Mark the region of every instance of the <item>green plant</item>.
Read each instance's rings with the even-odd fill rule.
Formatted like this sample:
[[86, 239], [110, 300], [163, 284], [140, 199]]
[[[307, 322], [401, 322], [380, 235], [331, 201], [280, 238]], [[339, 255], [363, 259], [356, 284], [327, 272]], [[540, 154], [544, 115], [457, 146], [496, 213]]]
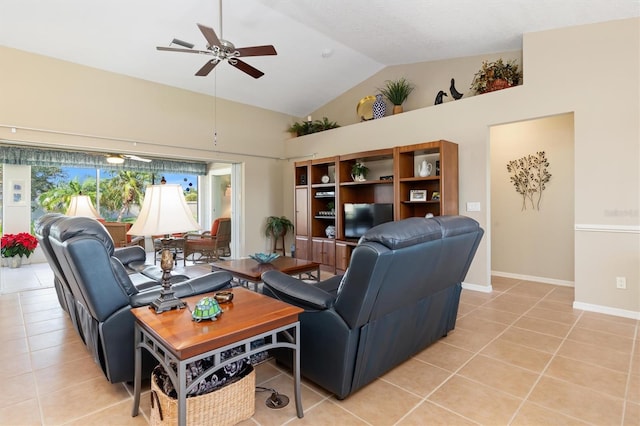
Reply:
[[269, 216], [266, 221], [265, 230], [265, 236], [269, 237], [273, 239], [273, 252], [277, 251], [276, 250], [276, 246], [278, 239], [282, 238], [283, 250], [284, 253], [284, 238], [288, 231], [293, 231], [294, 227], [293, 223], [285, 216]]
[[368, 172], [369, 172], [369, 168], [365, 166], [365, 164], [364, 163], [360, 161], [356, 161], [353, 165], [351, 171], [352, 177], [356, 177], [361, 176], [365, 179]]
[[402, 104], [413, 90], [414, 86], [407, 80], [404, 77], [397, 80], [386, 80], [385, 87], [376, 89], [386, 98], [394, 105], [398, 106]]
[[38, 240], [33, 235], [23, 232], [16, 234], [6, 234], [1, 237], [1, 256], [5, 257], [24, 256], [28, 258], [34, 251], [38, 244]]
[[293, 223], [285, 216], [277, 217], [279, 216], [269, 216], [267, 219], [265, 229], [265, 235], [269, 237], [276, 237], [284, 236], [289, 231], [293, 231], [294, 227]]
[[322, 120], [309, 121], [305, 121], [297, 122], [291, 125], [287, 130], [288, 132], [297, 134], [295, 136], [301, 136], [318, 132], [335, 128], [340, 127], [336, 122], [329, 121], [327, 117], [323, 117]]
[[502, 58], [492, 62], [483, 61], [481, 68], [474, 76], [471, 87], [476, 93], [484, 93], [512, 86], [518, 85], [522, 77], [522, 73], [519, 69], [519, 67], [515, 60], [510, 60], [505, 63]]

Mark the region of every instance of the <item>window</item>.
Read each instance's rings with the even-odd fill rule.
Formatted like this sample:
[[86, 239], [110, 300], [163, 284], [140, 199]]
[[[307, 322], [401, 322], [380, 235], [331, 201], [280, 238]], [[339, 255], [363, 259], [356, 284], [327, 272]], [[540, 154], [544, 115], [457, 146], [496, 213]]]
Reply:
[[197, 176], [188, 174], [167, 174], [160, 177], [152, 173], [127, 170], [107, 170], [90, 168], [68, 167], [52, 167], [32, 166], [31, 170], [32, 180], [32, 222], [48, 212], [65, 212], [72, 196], [81, 193], [90, 197], [101, 216], [108, 221], [134, 222], [137, 216], [144, 197], [144, 191], [147, 185], [157, 183], [162, 179], [171, 184], [180, 184], [183, 188], [187, 202], [190, 206], [196, 219], [198, 198], [197, 183]]

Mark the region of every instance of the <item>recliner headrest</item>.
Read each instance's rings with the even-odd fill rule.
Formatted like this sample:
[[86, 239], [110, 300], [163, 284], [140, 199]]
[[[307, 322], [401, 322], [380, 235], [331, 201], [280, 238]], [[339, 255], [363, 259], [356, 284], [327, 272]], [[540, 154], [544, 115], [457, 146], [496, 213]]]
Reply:
[[377, 242], [393, 250], [402, 248], [442, 238], [442, 233], [440, 223], [431, 219], [419, 218], [410, 218], [395, 222], [388, 222], [372, 228], [361, 237], [359, 244], [365, 242]]
[[79, 235], [92, 236], [101, 241], [104, 245], [110, 257], [114, 252], [114, 244], [110, 235], [104, 226], [96, 220], [91, 218], [75, 216], [73, 217], [68, 217], [55, 223], [51, 228], [50, 235], [58, 241], [63, 242]]
[[49, 232], [51, 227], [53, 223], [65, 217], [62, 213], [47, 213], [39, 218], [36, 223], [34, 228], [34, 232], [37, 237], [48, 238]]
[[381, 244], [392, 250], [398, 249], [426, 242], [472, 232], [476, 232], [479, 227], [478, 222], [468, 217], [462, 216], [438, 216], [431, 218], [410, 218], [394, 222], [389, 222], [376, 226], [365, 233], [361, 238], [359, 243], [366, 242], [376, 242]]

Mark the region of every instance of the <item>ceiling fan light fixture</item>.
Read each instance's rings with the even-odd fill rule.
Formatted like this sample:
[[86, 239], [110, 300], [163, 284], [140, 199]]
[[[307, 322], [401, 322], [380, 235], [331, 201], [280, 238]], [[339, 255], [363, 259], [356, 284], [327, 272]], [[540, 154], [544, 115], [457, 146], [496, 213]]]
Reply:
[[125, 160], [124, 159], [123, 157], [115, 155], [108, 155], [106, 159], [107, 162], [111, 164], [123, 164]]

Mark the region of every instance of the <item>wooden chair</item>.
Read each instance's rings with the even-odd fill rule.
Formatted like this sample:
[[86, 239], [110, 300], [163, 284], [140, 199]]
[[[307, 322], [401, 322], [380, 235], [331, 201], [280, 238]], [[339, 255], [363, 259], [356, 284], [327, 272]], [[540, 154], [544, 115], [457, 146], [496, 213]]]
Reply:
[[185, 242], [184, 255], [186, 259], [189, 255], [193, 255], [191, 260], [195, 262], [211, 262], [220, 258], [220, 256], [230, 256], [231, 228], [231, 222], [230, 218], [218, 218], [213, 222], [211, 230], [196, 234], [185, 234]]
[[144, 248], [144, 237], [139, 237], [137, 236], [133, 238], [129, 235], [127, 235], [127, 232], [132, 225], [132, 223], [124, 222], [108, 222], [104, 221], [102, 223], [105, 227], [111, 236], [113, 240], [114, 244], [116, 248], [131, 246], [135, 245], [139, 245]]

